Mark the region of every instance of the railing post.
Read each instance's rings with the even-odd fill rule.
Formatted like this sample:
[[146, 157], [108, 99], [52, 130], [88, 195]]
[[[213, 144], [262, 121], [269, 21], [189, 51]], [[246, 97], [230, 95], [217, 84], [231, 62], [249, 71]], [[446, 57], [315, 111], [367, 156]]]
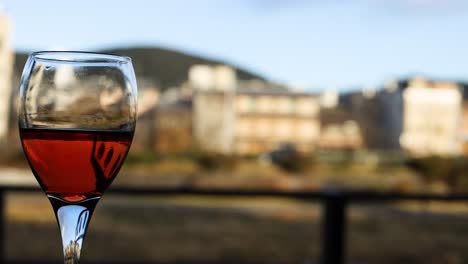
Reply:
[[346, 212], [347, 200], [345, 194], [339, 191], [332, 191], [328, 192], [325, 192], [323, 203], [322, 222], [322, 264], [344, 264], [345, 262], [346, 247], [345, 243], [346, 237]]

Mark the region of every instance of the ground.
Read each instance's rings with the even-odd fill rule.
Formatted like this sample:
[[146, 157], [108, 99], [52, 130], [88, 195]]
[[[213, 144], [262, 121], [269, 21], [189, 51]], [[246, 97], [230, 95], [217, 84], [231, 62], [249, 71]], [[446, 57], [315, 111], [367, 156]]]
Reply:
[[[129, 261], [141, 260], [150, 261], [193, 261], [204, 262], [215, 261], [277, 263], [317, 263], [320, 255], [320, 221], [321, 211], [318, 203], [290, 199], [256, 198], [186, 197], [156, 198], [150, 196], [138, 197], [114, 195], [110, 193], [100, 202], [89, 228], [82, 256], [84, 260]], [[397, 204], [380, 204], [358, 204], [350, 206], [347, 246], [349, 263], [467, 263], [468, 257], [466, 237], [468, 237], [468, 204], [413, 203]], [[58, 228], [47, 200], [41, 193], [33, 194], [14, 193], [8, 196], [7, 217], [7, 256], [11, 259], [61, 259], [61, 253]], [[437, 208], [446, 208], [441, 213]]]
[[[196, 261], [200, 263], [214, 261], [235, 263], [250, 262], [273, 263], [318, 263], [321, 249], [321, 205], [316, 201], [272, 198], [178, 197], [126, 196], [112, 194], [111, 190], [100, 202], [91, 222], [82, 255], [83, 260], [110, 261]], [[348, 211], [347, 256], [349, 263], [422, 263], [426, 264], [445, 263], [449, 264], [468, 263], [467, 239], [468, 235], [468, 203], [393, 203], [372, 202], [364, 204], [351, 204]], [[113, 185], [126, 186], [175, 186], [188, 185], [200, 188], [266, 188], [278, 190], [318, 190], [324, 186], [342, 186], [348, 188], [381, 190], [446, 192], [446, 187], [424, 183], [417, 175], [405, 168], [384, 168], [355, 165], [348, 165], [346, 169], [329, 166], [315, 167], [304, 172], [285, 172], [269, 164], [247, 161], [229, 170], [217, 170], [203, 171], [192, 162], [178, 159], [171, 159], [144, 166], [132, 164], [125, 166]], [[52, 210], [46, 197], [39, 191], [35, 193], [9, 193], [7, 198], [6, 255], [10, 259], [61, 260], [61, 248], [59, 233]], [[2, 181], [8, 184], [37, 184], [27, 167], [2, 169]]]

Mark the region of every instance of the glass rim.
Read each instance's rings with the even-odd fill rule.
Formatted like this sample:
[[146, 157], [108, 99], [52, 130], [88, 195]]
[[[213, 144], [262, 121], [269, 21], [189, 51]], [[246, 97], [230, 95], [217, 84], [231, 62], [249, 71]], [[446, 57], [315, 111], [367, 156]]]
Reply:
[[48, 61], [63, 62], [74, 63], [72, 62], [83, 63], [127, 63], [131, 62], [131, 58], [127, 56], [114, 54], [97, 52], [79, 51], [37, 51], [30, 54], [31, 58]]

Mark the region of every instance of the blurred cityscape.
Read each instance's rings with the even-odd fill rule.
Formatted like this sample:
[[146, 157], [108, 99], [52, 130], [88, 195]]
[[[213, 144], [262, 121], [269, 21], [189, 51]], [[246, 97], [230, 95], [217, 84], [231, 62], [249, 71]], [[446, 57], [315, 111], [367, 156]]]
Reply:
[[[267, 80], [253, 73], [222, 63], [163, 49], [130, 47], [125, 49], [103, 50], [110, 53], [126, 54], [133, 58], [139, 89], [138, 124], [128, 163], [149, 167], [145, 174], [161, 174], [168, 173], [147, 166], [176, 158], [174, 172], [179, 175], [206, 175], [213, 169], [235, 172], [240, 163], [256, 164], [251, 170], [242, 170], [241, 175], [260, 174], [267, 178], [270, 172], [265, 166], [276, 166], [283, 175], [311, 175], [329, 179], [311, 182], [288, 179], [286, 185], [307, 188], [319, 188], [323, 185], [342, 184], [334, 177], [324, 177], [328, 172], [322, 168], [333, 167], [333, 175], [353, 176], [352, 166], [370, 167], [372, 172], [357, 170], [358, 174], [381, 174], [376, 170], [383, 165], [405, 169], [404, 182], [392, 187], [401, 190], [420, 190], [422, 185], [435, 183], [438, 189], [464, 191], [468, 184], [465, 173], [464, 155], [468, 153], [468, 84], [454, 80], [439, 80], [424, 76], [414, 76], [392, 80], [382, 80], [381, 87], [357, 87], [346, 92], [331, 89], [315, 92], [290, 87]], [[16, 125], [16, 94], [21, 71], [28, 54], [14, 52], [10, 44], [10, 22], [6, 16], [2, 16], [0, 22], [2, 44], [0, 48], [0, 137], [6, 148], [2, 158], [11, 165], [23, 161]], [[379, 179], [369, 186], [357, 184], [357, 188], [373, 188], [383, 185]], [[189, 164], [197, 169], [178, 172], [180, 164]], [[354, 182], [348, 178], [344, 181]]]
[[186, 152], [196, 146], [205, 151], [228, 154], [257, 156], [287, 146], [293, 147], [302, 153], [312, 153], [322, 150], [346, 150], [401, 151], [411, 156], [454, 156], [464, 154], [468, 131], [466, 120], [468, 112], [465, 101], [465, 84], [454, 81], [440, 81], [416, 77], [411, 79], [390, 81], [378, 88], [364, 89], [340, 94], [333, 90], [316, 93], [294, 90], [287, 87], [279, 87], [261, 80], [241, 80], [237, 78], [235, 70], [228, 66], [193, 65], [188, 72], [188, 80], [180, 86], [164, 90], [139, 84], [141, 95], [139, 133], [136, 138], [135, 149], [148, 149], [159, 153]]
[[[129, 156], [113, 185], [131, 187], [176, 186], [213, 189], [235, 189], [303, 191], [336, 190], [347, 189], [433, 194], [468, 193], [468, 83], [455, 79], [441, 79], [423, 75], [405, 76], [399, 79], [381, 80], [381, 85], [373, 87], [352, 87], [344, 91], [333, 88], [311, 91], [278, 83], [241, 67], [176, 51], [153, 47], [122, 47], [98, 51], [131, 56], [136, 71], [139, 94], [137, 129]], [[303, 200], [280, 197], [163, 196], [118, 194], [106, 195], [94, 217], [84, 249], [86, 259], [98, 262], [197, 263], [318, 263], [323, 239], [323, 208], [317, 200]], [[467, 203], [427, 202], [412, 201], [365, 204], [347, 201], [345, 217], [349, 227], [347, 255], [351, 263], [466, 263], [468, 259], [465, 236], [468, 232]], [[5, 241], [3, 247], [7, 260], [28, 258], [40, 261], [61, 258], [59, 237], [54, 216], [48, 201], [38, 193], [8, 192], [2, 191], [0, 199], [8, 198], [3, 207]], [[12, 22], [2, 13], [0, 22], [0, 182], [19, 186], [37, 184], [28, 167], [19, 142], [16, 113], [18, 85], [28, 53], [14, 50], [11, 44]], [[82, 102], [76, 102], [76, 109], [90, 106]]]

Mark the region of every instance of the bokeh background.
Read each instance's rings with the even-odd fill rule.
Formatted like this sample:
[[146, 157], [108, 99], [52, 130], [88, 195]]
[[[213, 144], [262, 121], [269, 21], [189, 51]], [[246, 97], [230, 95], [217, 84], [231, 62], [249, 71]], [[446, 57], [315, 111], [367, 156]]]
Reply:
[[[461, 0], [419, 0], [283, 1], [279, 0], [109, 1], [46, 1], [2, 0], [0, 23], [0, 181], [7, 185], [37, 185], [27, 165], [19, 143], [15, 111], [19, 78], [28, 53], [40, 50], [83, 50], [129, 55], [133, 60], [139, 89], [138, 125], [131, 151], [114, 185], [132, 187], [184, 187], [206, 189], [245, 189], [323, 192], [331, 189], [362, 191], [452, 195], [468, 193], [468, 36], [464, 33], [468, 25], [468, 3]], [[292, 199], [235, 197], [169, 197], [114, 195], [110, 190], [96, 211], [83, 252], [84, 261], [138, 260], [163, 263], [273, 263], [319, 263], [321, 204]], [[348, 212], [349, 227], [347, 255], [349, 263], [467, 263], [468, 204], [459, 202], [379, 202], [368, 204], [353, 204]], [[42, 193], [8, 193], [6, 207], [6, 254], [8, 259], [61, 260], [59, 235], [51, 208]]]

